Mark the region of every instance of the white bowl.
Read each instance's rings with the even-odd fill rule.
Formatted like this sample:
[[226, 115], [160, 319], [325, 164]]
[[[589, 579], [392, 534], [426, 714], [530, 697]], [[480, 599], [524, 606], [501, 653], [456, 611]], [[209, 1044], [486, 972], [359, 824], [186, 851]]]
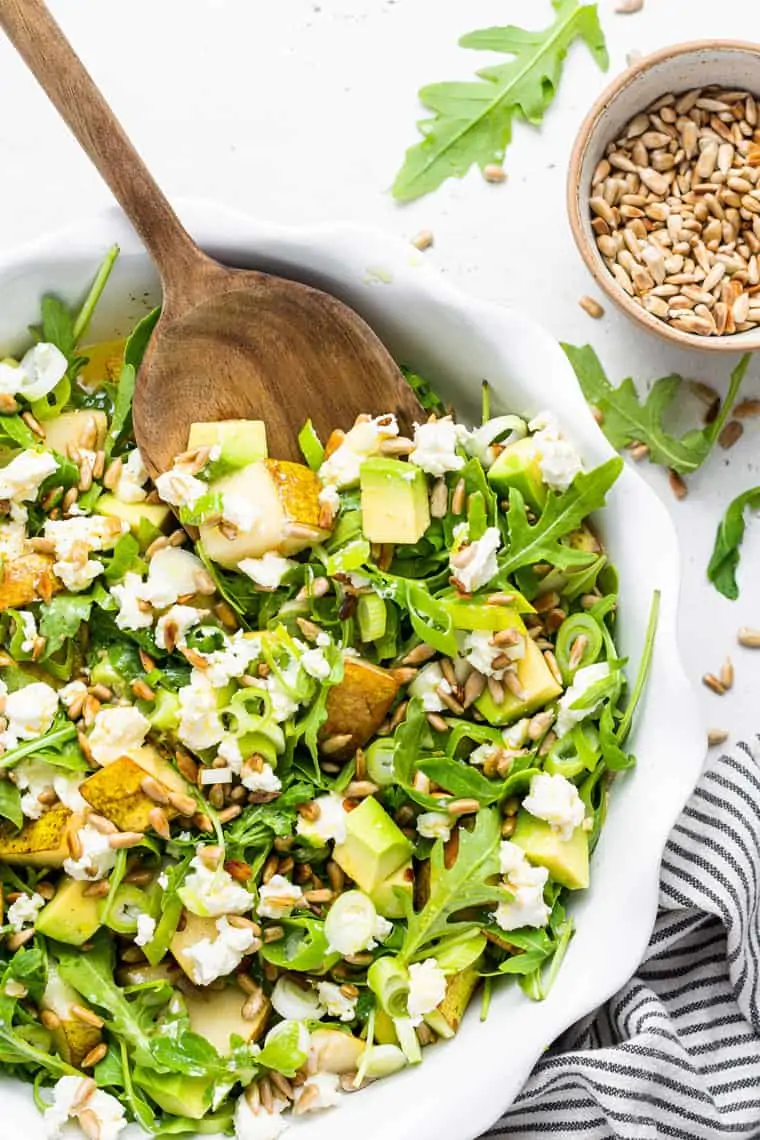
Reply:
[[[626, 466], [598, 523], [621, 574], [620, 642], [635, 671], [654, 589], [662, 591], [661, 616], [652, 670], [631, 743], [640, 761], [634, 771], [615, 782], [607, 823], [593, 861], [591, 889], [573, 901], [577, 929], [555, 987], [545, 1002], [534, 1005], [514, 985], [495, 992], [487, 1022], [480, 1023], [476, 1001], [455, 1040], [426, 1051], [423, 1064], [344, 1099], [341, 1107], [295, 1124], [306, 1140], [386, 1140], [391, 1128], [397, 1140], [468, 1140], [489, 1127], [514, 1099], [536, 1061], [560, 1032], [613, 994], [630, 977], [643, 955], [657, 910], [659, 862], [667, 837], [700, 773], [705, 738], [696, 700], [680, 664], [676, 644], [679, 559], [675, 533], [663, 504], [631, 468]], [[260, 268], [313, 283], [343, 298], [368, 320], [398, 359], [420, 372], [467, 417], [478, 417], [481, 379], [492, 384], [494, 411], [512, 410], [528, 414], [553, 408], [591, 467], [613, 454], [588, 410], [561, 349], [536, 323], [521, 314], [467, 298], [424, 267], [416, 252], [382, 234], [343, 224], [303, 229], [276, 228], [211, 205], [192, 202], [179, 212], [200, 244], [225, 262]], [[40, 294], [51, 290], [73, 301], [82, 296], [105, 249], [116, 240], [123, 250], [92, 330], [95, 339], [123, 333], [158, 299], [157, 277], [138, 241], [120, 213], [113, 210], [0, 258], [0, 355], [19, 346], [19, 334], [37, 318]], [[4, 1128], [12, 1124], [13, 1135], [42, 1140], [43, 1128], [28, 1087], [6, 1079], [2, 1084]]]

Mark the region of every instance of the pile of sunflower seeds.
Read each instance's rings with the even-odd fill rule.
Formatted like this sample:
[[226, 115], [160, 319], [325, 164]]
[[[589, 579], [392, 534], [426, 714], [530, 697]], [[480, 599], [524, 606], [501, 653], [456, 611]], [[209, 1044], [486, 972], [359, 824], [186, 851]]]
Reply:
[[723, 336], [754, 329], [760, 324], [760, 135], [757, 100], [747, 91], [712, 87], [663, 96], [630, 122], [619, 139], [609, 145], [593, 176], [590, 207], [597, 244], [607, 267], [625, 293], [646, 311], [680, 331], [703, 336]]

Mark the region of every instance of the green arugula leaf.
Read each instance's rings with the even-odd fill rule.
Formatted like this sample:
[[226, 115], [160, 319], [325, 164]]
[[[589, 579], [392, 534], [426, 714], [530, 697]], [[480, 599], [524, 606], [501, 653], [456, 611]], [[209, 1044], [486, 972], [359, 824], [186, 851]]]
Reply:
[[620, 474], [624, 463], [620, 458], [612, 458], [589, 473], [579, 473], [566, 492], [549, 494], [544, 508], [536, 524], [530, 525], [522, 496], [513, 487], [510, 491], [507, 518], [509, 545], [505, 555], [499, 558], [499, 581], [504, 579], [518, 569], [541, 562], [547, 562], [562, 569], [587, 563], [593, 556], [560, 544], [560, 540], [581, 524], [590, 513], [604, 506], [606, 495]]
[[434, 116], [417, 124], [424, 140], [408, 149], [405, 160], [391, 191], [398, 200], [413, 200], [435, 189], [448, 177], [462, 177], [475, 163], [481, 168], [502, 160], [512, 137], [512, 126], [515, 116], [539, 126], [555, 95], [567, 51], [576, 39], [583, 38], [602, 70], [608, 67], [608, 56], [596, 4], [578, 4], [577, 0], [553, 0], [556, 21], [543, 31], [532, 32], [513, 26], [487, 28], [462, 37], [459, 42], [462, 47], [503, 53], [512, 57], [509, 61], [478, 71], [478, 81], [437, 83], [424, 87], [418, 95]]
[[46, 639], [44, 658], [49, 657], [54, 654], [70, 639], [76, 635], [82, 623], [88, 621], [93, 603], [92, 597], [84, 595], [58, 594], [49, 603], [41, 605], [41, 615], [39, 629], [40, 635]]
[[663, 419], [684, 382], [680, 376], [672, 375], [656, 380], [643, 402], [632, 379], [627, 377], [617, 389], [610, 383], [593, 348], [588, 345], [581, 347], [561, 344], [573, 367], [586, 400], [603, 414], [602, 429], [612, 445], [619, 450], [634, 442], [646, 444], [649, 450], [649, 460], [684, 475], [692, 473], [706, 461], [726, 421], [737, 396], [750, 360], [750, 355], [746, 354], [732, 373], [728, 391], [717, 417], [710, 425], [689, 431], [680, 437], [674, 436], [664, 427]]
[[228, 847], [243, 852], [249, 849], [269, 846], [275, 837], [291, 836], [294, 832], [298, 816], [296, 809], [299, 805], [312, 799], [315, 793], [315, 788], [310, 782], [296, 782], [286, 789], [271, 803], [250, 806], [235, 820], [227, 827], [225, 834]]
[[111, 555], [107, 562], [104, 573], [105, 580], [110, 584], [121, 582], [128, 572], [132, 571], [141, 575], [147, 572], [147, 563], [140, 558], [140, 547], [137, 538], [130, 533], [121, 536], [114, 547]]
[[124, 361], [119, 378], [111, 423], [105, 446], [107, 460], [116, 451], [120, 450], [131, 434], [132, 428], [132, 405], [136, 376], [156, 324], [160, 315], [160, 309], [156, 308], [144, 317], [136, 326], [126, 343], [124, 353]]
[[[630, 730], [636, 708], [644, 692], [651, 667], [660, 609], [661, 594], [658, 589], [653, 595], [642, 654], [637, 674], [628, 704], [626, 708], [616, 734], [618, 744], [622, 745], [627, 737]], [[613, 764], [608, 761], [608, 767], [613, 768]]]
[[30, 430], [19, 414], [15, 415], [0, 415], [0, 444], [27, 449], [35, 449], [39, 443], [38, 439]]
[[71, 357], [76, 341], [74, 333], [74, 317], [72, 312], [66, 304], [55, 296], [48, 295], [42, 298], [41, 307], [41, 333], [43, 341], [55, 345], [67, 358]]
[[744, 513], [747, 508], [755, 509], [760, 508], [760, 487], [754, 487], [742, 493], [731, 502], [718, 526], [713, 550], [707, 570], [707, 576], [719, 593], [731, 600], [737, 600], [739, 592], [736, 574], [740, 559], [740, 551], [745, 535], [746, 528]]
[[409, 915], [407, 930], [399, 957], [406, 964], [417, 957], [436, 939], [447, 936], [473, 924], [448, 921], [454, 913], [472, 907], [482, 908], [497, 903], [502, 891], [500, 883], [487, 881], [499, 873], [499, 848], [501, 840], [500, 820], [498, 812], [491, 808], [483, 808], [478, 812], [472, 833], [461, 828], [457, 858], [451, 868], [447, 869], [444, 863], [443, 842], [437, 841], [431, 851], [431, 892], [427, 903], [419, 913]]
[[8, 780], [2, 780], [0, 784], [0, 816], [10, 821], [18, 828], [22, 826], [24, 819], [21, 803], [21, 794], [18, 788]]

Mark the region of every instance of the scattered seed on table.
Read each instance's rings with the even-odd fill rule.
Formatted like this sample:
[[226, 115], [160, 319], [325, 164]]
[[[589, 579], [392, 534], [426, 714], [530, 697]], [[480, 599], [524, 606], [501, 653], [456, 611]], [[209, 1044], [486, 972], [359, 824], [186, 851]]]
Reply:
[[733, 686], [734, 680], [734, 668], [730, 657], [727, 656], [720, 669], [719, 678], [721, 685], [727, 690]]
[[591, 317], [595, 319], [599, 319], [604, 316], [605, 311], [602, 305], [596, 300], [590, 296], [584, 295], [579, 300], [580, 307]]
[[736, 444], [743, 434], [744, 430], [743, 426], [739, 421], [734, 419], [728, 422], [721, 431], [718, 437], [718, 442], [721, 448], [725, 450], [729, 449]]
[[726, 730], [718, 729], [710, 729], [708, 732], [708, 747], [716, 747], [724, 743], [728, 738], [729, 734]]
[[502, 183], [506, 181], [508, 177], [502, 166], [495, 164], [487, 164], [483, 169], [483, 176], [486, 181], [492, 183]]
[[688, 489], [685, 482], [679, 473], [671, 469], [669, 472], [669, 484], [672, 492], [677, 500], [682, 501], [688, 495]]
[[701, 678], [704, 685], [717, 695], [725, 695], [726, 689], [719, 679], [714, 674], [708, 673]]
[[420, 251], [424, 251], [430, 248], [434, 243], [434, 236], [432, 230], [422, 230], [411, 239], [411, 244]]
[[615, 10], [616, 13], [621, 14], [633, 14], [642, 10], [644, 5], [644, 0], [618, 0]]
[[738, 630], [737, 639], [740, 645], [749, 648], [760, 648], [760, 630], [756, 630], [748, 627], [742, 627]]

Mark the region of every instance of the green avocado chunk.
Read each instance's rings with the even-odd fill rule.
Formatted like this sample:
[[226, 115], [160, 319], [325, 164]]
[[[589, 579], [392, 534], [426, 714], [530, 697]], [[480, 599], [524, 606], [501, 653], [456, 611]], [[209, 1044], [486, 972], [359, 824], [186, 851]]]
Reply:
[[408, 896], [409, 906], [413, 904], [414, 884], [414, 873], [410, 859], [385, 879], [380, 882], [374, 890], [370, 893], [370, 897], [377, 911], [381, 916], [392, 919], [399, 919], [407, 917], [403, 899], [397, 892], [402, 892]]
[[171, 509], [163, 504], [155, 504], [140, 502], [123, 502], [114, 495], [105, 493], [98, 498], [95, 507], [95, 513], [103, 516], [117, 518], [127, 522], [132, 532], [138, 533], [144, 520], [159, 531], [163, 531], [167, 526], [171, 517]]
[[201, 447], [220, 447], [219, 460], [230, 470], [238, 470], [258, 460], [268, 458], [268, 451], [266, 429], [264, 421], [239, 419], [216, 422], [196, 422], [191, 425], [188, 440], [188, 450], [194, 450]]
[[525, 438], [504, 448], [488, 472], [488, 479], [499, 496], [508, 497], [509, 490], [513, 488], [519, 491], [527, 504], [535, 510], [542, 510], [546, 500], [547, 490], [542, 477], [539, 454], [533, 439]]
[[512, 841], [522, 848], [530, 863], [545, 868], [556, 882], [571, 889], [585, 889], [589, 884], [589, 866], [588, 833], [580, 826], [576, 828], [569, 840], [563, 840], [555, 829], [546, 822], [531, 815], [522, 809], [518, 814]]
[[404, 544], [416, 544], [430, 525], [429, 502], [426, 477], [421, 469], [409, 463], [390, 458], [372, 457], [362, 464], [360, 474], [362, 521], [364, 535], [370, 542]]
[[525, 655], [519, 662], [517, 669], [517, 676], [526, 696], [518, 697], [507, 689], [502, 703], [497, 705], [487, 688], [476, 702], [476, 707], [490, 725], [504, 725], [512, 723], [521, 717], [531, 715], [562, 694], [562, 687], [557, 683], [543, 657], [541, 651], [531, 639], [527, 638], [525, 644]]
[[36, 922], [36, 928], [39, 933], [69, 945], [80, 946], [91, 938], [101, 926], [101, 913], [104, 900], [85, 895], [84, 891], [90, 884], [86, 882], [66, 878], [51, 901], [41, 910]]
[[362, 801], [359, 807], [347, 814], [345, 841], [334, 848], [333, 858], [347, 875], [356, 882], [361, 889], [370, 894], [386, 879], [401, 867], [412, 855], [412, 845], [377, 800], [370, 796]]

